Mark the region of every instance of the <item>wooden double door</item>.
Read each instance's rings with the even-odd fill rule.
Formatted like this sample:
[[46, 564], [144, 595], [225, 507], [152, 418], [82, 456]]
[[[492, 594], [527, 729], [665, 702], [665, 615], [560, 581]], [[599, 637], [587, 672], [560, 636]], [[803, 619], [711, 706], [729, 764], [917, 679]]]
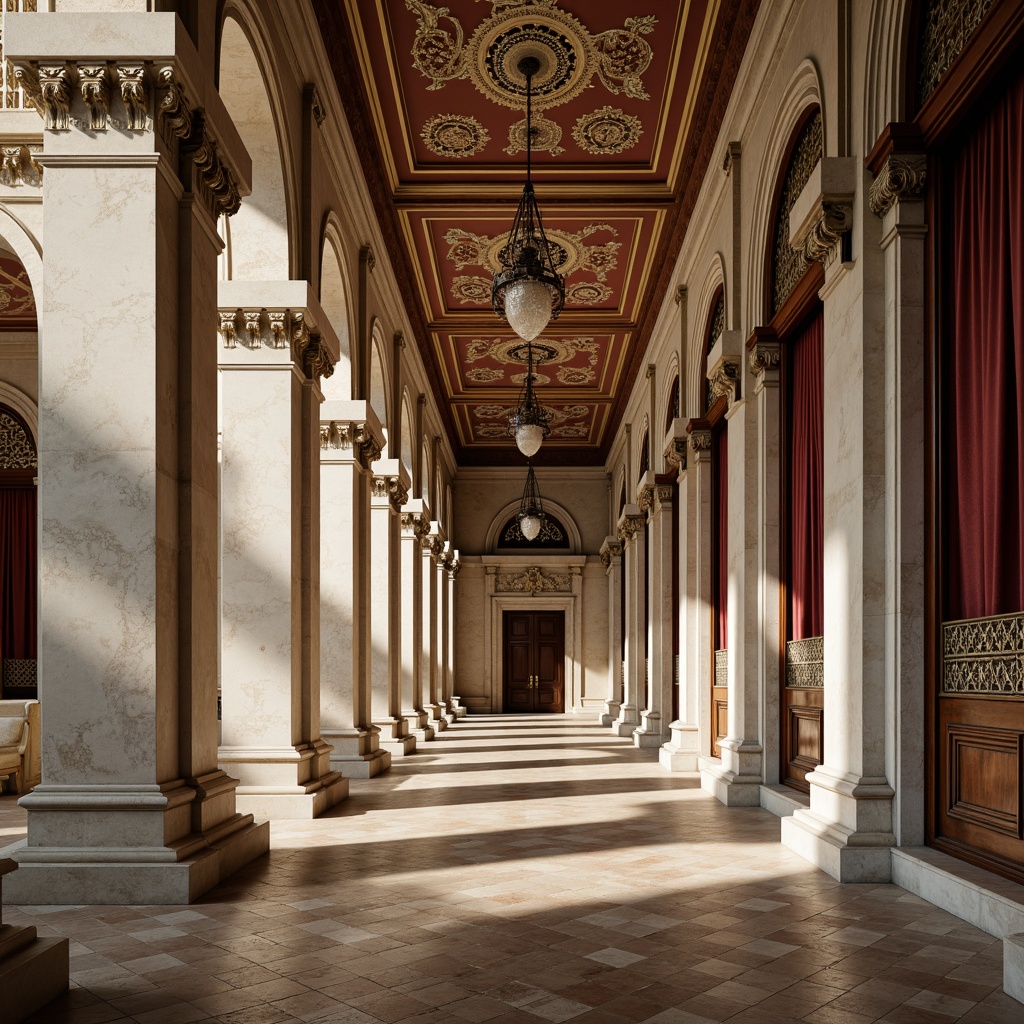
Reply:
[[564, 682], [564, 611], [503, 611], [504, 711], [515, 713], [545, 712], [562, 713], [565, 707]]

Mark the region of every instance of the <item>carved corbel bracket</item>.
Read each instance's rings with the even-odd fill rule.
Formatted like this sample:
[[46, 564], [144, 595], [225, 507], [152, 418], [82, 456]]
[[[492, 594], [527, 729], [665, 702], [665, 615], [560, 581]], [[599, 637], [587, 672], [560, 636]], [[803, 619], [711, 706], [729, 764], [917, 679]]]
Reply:
[[196, 173], [196, 184], [213, 216], [223, 215], [230, 216], [237, 212], [241, 203], [241, 194], [233, 175], [221, 159], [216, 142], [209, 134], [204, 121], [202, 126], [198, 143], [193, 152], [193, 161]]
[[374, 475], [371, 487], [373, 496], [378, 499], [388, 498], [393, 510], [398, 513], [408, 500], [408, 490], [399, 477], [395, 476], [384, 476]]
[[685, 437], [671, 436], [663, 452], [663, 456], [668, 464], [674, 467], [679, 471], [684, 471], [687, 467], [686, 458], [687, 446]]
[[82, 97], [89, 111], [89, 128], [93, 131], [105, 130], [107, 126], [110, 96], [108, 68], [106, 64], [97, 64], [87, 65], [83, 64], [78, 66], [79, 85]]
[[193, 132], [195, 119], [191, 106], [176, 76], [173, 66], [160, 67], [156, 74], [157, 85], [163, 91], [158, 110], [158, 122], [168, 139], [187, 139]]
[[881, 218], [898, 202], [915, 201], [922, 199], [925, 189], [927, 173], [927, 160], [924, 154], [899, 154], [893, 153], [885, 160], [870, 187], [868, 194], [869, 204], [873, 212]]
[[712, 430], [705, 425], [705, 421], [690, 421], [687, 428], [689, 446], [697, 462], [705, 461], [710, 458], [712, 443]]
[[650, 513], [653, 506], [654, 499], [653, 495], [654, 489], [653, 485], [647, 484], [639, 489], [637, 493], [637, 506], [646, 514]]
[[599, 553], [602, 564], [607, 570], [610, 566], [613, 559], [621, 558], [623, 550], [623, 544], [619, 539], [608, 537], [603, 543]]
[[9, 187], [31, 186], [41, 187], [43, 179], [43, 168], [35, 159], [35, 154], [39, 149], [24, 145], [3, 146], [0, 150], [0, 184]]
[[774, 331], [766, 328], [757, 328], [747, 343], [748, 357], [749, 366], [752, 374], [759, 383], [763, 383], [767, 379], [771, 378], [776, 379], [781, 362], [781, 346]]
[[859, 173], [856, 158], [837, 158], [823, 157], [815, 167], [805, 187], [794, 203], [790, 215], [790, 245], [802, 252], [807, 259], [828, 266], [842, 253], [844, 235], [852, 228], [853, 203]]
[[637, 506], [627, 506], [619, 520], [617, 532], [618, 538], [624, 544], [629, 542], [638, 532], [643, 530], [646, 522], [646, 514]]
[[369, 469], [370, 465], [380, 458], [382, 449], [377, 439], [365, 423], [356, 423], [354, 427], [353, 437], [360, 465], [365, 469]]
[[117, 72], [120, 88], [121, 98], [125, 108], [127, 121], [126, 126], [129, 131], [145, 131], [150, 126], [149, 113], [149, 97], [146, 83], [147, 69], [144, 64], [135, 63], [117, 64]]
[[424, 538], [429, 532], [430, 528], [430, 522], [421, 514], [417, 512], [401, 512], [401, 528], [404, 535], [414, 537], [421, 545]]
[[251, 350], [257, 350], [261, 347], [262, 339], [262, 324], [263, 310], [240, 310], [243, 321], [243, 327], [246, 338], [245, 346]]
[[376, 264], [375, 256], [372, 247], [367, 243], [361, 246], [359, 254], [360, 260], [366, 267], [368, 271], [372, 272], [375, 268]]
[[453, 582], [456, 580], [461, 569], [461, 559], [457, 555], [446, 562], [446, 563], [449, 580]]
[[70, 125], [71, 90], [70, 85], [71, 65], [64, 63], [57, 64], [39, 64], [35, 69], [35, 74], [24, 68], [19, 67], [16, 72], [17, 79], [25, 85], [28, 92], [36, 101], [44, 116], [44, 125], [47, 130], [68, 130]]
[[287, 348], [288, 344], [288, 310], [277, 310], [266, 313], [271, 334], [271, 344], [274, 349], [279, 350]]

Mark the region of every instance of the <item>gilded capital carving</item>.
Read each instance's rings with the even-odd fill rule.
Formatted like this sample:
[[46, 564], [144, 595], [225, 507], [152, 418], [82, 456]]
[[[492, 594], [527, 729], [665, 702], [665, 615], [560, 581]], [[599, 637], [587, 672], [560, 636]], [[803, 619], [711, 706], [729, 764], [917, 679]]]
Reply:
[[606, 569], [609, 568], [614, 558], [621, 558], [623, 550], [623, 545], [621, 541], [616, 539], [607, 539], [602, 546], [600, 553], [600, 557], [602, 564]]
[[121, 97], [125, 107], [127, 118], [127, 127], [129, 131], [145, 131], [148, 126], [148, 94], [145, 81], [146, 68], [143, 64], [131, 63], [116, 66], [120, 87]]
[[686, 456], [687, 446], [685, 437], [671, 437], [663, 453], [666, 462], [680, 470], [686, 470]]
[[[30, 94], [34, 91], [44, 117], [44, 127], [49, 130], [67, 130], [70, 126], [70, 108], [71, 102], [70, 79], [70, 65], [63, 63], [58, 64], [39, 64], [37, 70], [37, 89], [30, 89]], [[19, 68], [16, 75], [19, 81], [25, 82], [23, 69]]]
[[243, 328], [247, 339], [245, 343], [248, 348], [255, 351], [261, 347], [262, 321], [262, 310], [242, 310]]
[[157, 85], [164, 91], [159, 106], [159, 120], [171, 138], [186, 139], [191, 135], [194, 124], [194, 117], [189, 103], [176, 77], [173, 66], [164, 66], [158, 70], [156, 77]]
[[708, 375], [709, 391], [709, 398], [712, 403], [722, 397], [732, 395], [739, 381], [739, 364], [731, 360], [723, 360], [715, 372]]
[[646, 520], [646, 516], [642, 514], [638, 515], [628, 514], [623, 517], [618, 530], [618, 538], [624, 543], [629, 542], [638, 532], [643, 530]]
[[287, 333], [287, 327], [288, 311], [269, 311], [267, 315], [270, 329], [273, 348], [278, 350], [286, 348], [288, 344]]
[[433, 536], [430, 540], [430, 551], [436, 563], [439, 567], [444, 564], [444, 551], [445, 543], [440, 536]]
[[912, 154], [902, 155], [893, 153], [888, 157], [868, 190], [869, 205], [874, 213], [881, 217], [898, 201], [919, 200], [925, 190], [927, 171], [927, 160], [923, 154]]
[[235, 179], [220, 157], [216, 143], [209, 134], [204, 123], [199, 142], [194, 151], [193, 157], [200, 193], [214, 216], [224, 215], [231, 216], [240, 208], [241, 196]]
[[307, 378], [311, 380], [317, 380], [330, 377], [334, 371], [334, 364], [330, 357], [329, 349], [323, 344], [319, 335], [311, 335], [309, 343], [305, 347], [302, 354], [302, 368]]
[[381, 454], [381, 447], [374, 435], [367, 427], [365, 423], [357, 423], [354, 427], [353, 435], [359, 463], [367, 470], [371, 464], [379, 459]]
[[106, 64], [83, 65], [78, 68], [80, 92], [90, 114], [89, 127], [92, 131], [106, 130], [108, 121], [110, 92], [109, 87], [109, 73]]
[[453, 582], [456, 580], [461, 569], [461, 560], [458, 558], [454, 558], [446, 562], [446, 568], [448, 572], [449, 580]]
[[637, 504], [644, 513], [649, 513], [653, 504], [653, 493], [654, 489], [652, 485], [645, 485], [637, 492]]
[[42, 185], [43, 169], [35, 159], [33, 149], [25, 145], [4, 146], [0, 151], [0, 184], [10, 187], [29, 186], [38, 187]]
[[695, 429], [689, 435], [689, 444], [692, 451], [696, 454], [703, 452], [710, 452], [712, 444], [712, 433], [710, 429]]
[[810, 228], [800, 248], [807, 260], [819, 262], [826, 266], [832, 263], [840, 251], [842, 237], [852, 226], [852, 204], [847, 202], [830, 202], [826, 201], [821, 204], [819, 215]]
[[759, 340], [751, 350], [749, 354], [749, 364], [752, 374], [757, 378], [761, 378], [768, 371], [778, 370], [781, 359], [781, 347], [779, 343]]
[[405, 535], [414, 537], [418, 542], [422, 542], [423, 539], [429, 531], [430, 527], [429, 520], [425, 519], [420, 513], [414, 512], [402, 512], [400, 517], [402, 531]]

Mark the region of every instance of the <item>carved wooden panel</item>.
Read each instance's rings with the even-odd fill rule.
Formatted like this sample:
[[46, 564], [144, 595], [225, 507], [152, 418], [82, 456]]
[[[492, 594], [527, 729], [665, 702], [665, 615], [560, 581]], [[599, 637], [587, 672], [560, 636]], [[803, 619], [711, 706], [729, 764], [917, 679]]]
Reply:
[[789, 763], [804, 773], [811, 771], [823, 762], [823, 709], [810, 706], [790, 706], [789, 711]]
[[951, 722], [947, 727], [949, 750], [948, 764], [949, 778], [948, 788], [949, 800], [948, 815], [1015, 838], [1021, 838], [1021, 757], [1024, 735], [1016, 730], [981, 727]]

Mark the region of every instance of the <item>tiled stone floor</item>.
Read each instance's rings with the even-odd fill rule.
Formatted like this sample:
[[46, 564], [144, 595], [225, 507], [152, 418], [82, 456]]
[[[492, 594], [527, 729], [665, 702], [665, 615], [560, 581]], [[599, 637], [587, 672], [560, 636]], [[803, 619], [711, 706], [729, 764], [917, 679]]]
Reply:
[[[543, 1022], [668, 1024], [812, 1022], [816, 1024], [1023, 1022], [1024, 1008], [1001, 993], [1002, 943], [892, 885], [840, 885], [778, 844], [779, 820], [763, 809], [727, 809], [701, 791], [696, 778], [667, 775], [647, 752], [573, 716], [481, 716], [464, 719], [380, 778], [354, 782], [349, 800], [316, 822], [273, 824], [272, 853], [191, 907], [8, 908], [7, 919], [71, 938], [72, 991], [31, 1020], [85, 1024], [127, 1019], [148, 1024], [313, 1022], [415, 1024], [539, 1024]], [[6, 842], [17, 832], [19, 810], [3, 798], [0, 825]]]

